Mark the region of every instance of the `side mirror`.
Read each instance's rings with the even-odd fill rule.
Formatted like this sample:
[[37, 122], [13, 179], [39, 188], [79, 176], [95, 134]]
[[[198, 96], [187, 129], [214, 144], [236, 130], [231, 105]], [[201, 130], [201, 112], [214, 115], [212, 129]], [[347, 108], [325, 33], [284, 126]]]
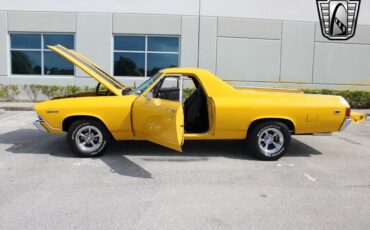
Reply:
[[146, 96], [148, 98], [153, 98], [153, 93], [152, 92], [148, 92]]

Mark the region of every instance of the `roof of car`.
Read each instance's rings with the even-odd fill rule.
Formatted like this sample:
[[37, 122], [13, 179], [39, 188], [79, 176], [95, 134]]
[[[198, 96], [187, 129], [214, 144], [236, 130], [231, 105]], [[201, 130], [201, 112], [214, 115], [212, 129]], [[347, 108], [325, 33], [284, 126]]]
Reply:
[[167, 73], [195, 73], [193, 74], [200, 73], [205, 73], [209, 74], [211, 72], [205, 69], [197, 68], [180, 67], [176, 67], [174, 68], [167, 68], [162, 70], [162, 72]]
[[197, 68], [190, 68], [179, 67], [175, 68], [169, 68], [161, 70], [163, 73], [168, 74], [183, 74], [196, 75], [199, 79], [205, 88], [207, 92], [211, 95], [215, 95], [216, 94], [220, 95], [224, 94], [226, 95], [231, 93], [235, 91], [234, 88], [219, 78], [209, 71], [205, 69]]

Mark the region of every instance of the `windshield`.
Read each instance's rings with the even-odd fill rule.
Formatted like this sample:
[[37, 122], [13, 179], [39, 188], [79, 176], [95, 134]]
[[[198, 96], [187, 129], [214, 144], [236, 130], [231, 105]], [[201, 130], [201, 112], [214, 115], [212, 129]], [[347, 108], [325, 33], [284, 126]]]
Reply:
[[133, 94], [140, 95], [151, 85], [152, 85], [153, 82], [157, 80], [156, 79], [161, 76], [162, 72], [158, 72], [155, 74], [139, 86], [131, 93]]

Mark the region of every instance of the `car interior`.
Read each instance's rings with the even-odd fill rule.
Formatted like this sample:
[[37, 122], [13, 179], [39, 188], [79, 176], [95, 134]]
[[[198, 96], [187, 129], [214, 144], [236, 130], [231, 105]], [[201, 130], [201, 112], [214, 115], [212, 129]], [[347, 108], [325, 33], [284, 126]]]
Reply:
[[[208, 131], [209, 127], [207, 98], [203, 88], [195, 77], [188, 76], [184, 76], [183, 98], [182, 98], [184, 113], [184, 125], [185, 133], [204, 133]], [[180, 97], [180, 80], [179, 76], [169, 76], [164, 78], [154, 86], [152, 90], [153, 98], [157, 98], [176, 101], [179, 101]]]

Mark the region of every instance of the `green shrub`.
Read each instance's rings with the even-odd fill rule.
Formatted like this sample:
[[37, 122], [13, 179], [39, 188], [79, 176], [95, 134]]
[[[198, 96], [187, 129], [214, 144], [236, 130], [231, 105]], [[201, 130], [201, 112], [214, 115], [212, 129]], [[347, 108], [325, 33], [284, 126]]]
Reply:
[[[73, 85], [64, 86], [50, 85], [52, 86], [30, 84], [32, 85], [25, 85], [22, 87], [32, 101], [36, 101], [41, 93], [50, 99], [51, 98], [63, 96], [69, 96], [76, 93], [83, 92], [95, 91], [96, 87], [80, 87]], [[323, 89], [305, 89], [303, 93], [310, 94], [337, 95], [344, 97], [348, 101], [352, 108], [357, 109], [361, 109], [370, 108], [370, 92], [366, 91], [335, 90]], [[0, 98], [8, 100], [16, 100], [20, 93], [19, 85], [6, 85], [0, 84]], [[189, 88], [185, 88], [183, 94], [184, 100], [190, 96], [194, 89]], [[102, 85], [99, 90], [103, 90], [106, 88]], [[129, 87], [126, 88], [129, 90]], [[135, 86], [132, 88], [136, 88]]]
[[12, 101], [17, 100], [18, 96], [21, 92], [18, 85], [0, 85], [0, 98], [4, 98], [3, 99]]
[[82, 88], [83, 93], [84, 92], [89, 92], [97, 90], [96, 89], [96, 87], [92, 87], [86, 86]]
[[63, 95], [65, 96], [69, 96], [79, 92], [82, 92], [83, 91], [82, 88], [74, 85], [66, 85], [68, 86], [64, 87], [62, 91], [63, 91]]
[[5, 85], [0, 84], [0, 98], [8, 98], [8, 87], [9, 86]]
[[50, 99], [52, 98], [61, 96], [62, 91], [63, 87], [55, 85], [48, 86], [46, 85], [42, 85], [41, 88], [41, 93]]
[[18, 98], [18, 96], [21, 92], [18, 85], [8, 85], [8, 89], [7, 96], [10, 100], [17, 100]]
[[30, 84], [32, 85], [24, 85], [23, 88], [26, 93], [31, 100], [32, 101], [34, 102], [37, 101], [38, 97], [41, 92], [41, 90], [42, 86], [40, 85]]
[[193, 88], [184, 88], [183, 93], [183, 101], [184, 101], [193, 93], [195, 89]]
[[352, 108], [357, 109], [366, 109], [370, 108], [370, 92], [366, 91], [361, 91], [339, 90], [335, 90], [321, 89], [323, 90], [317, 89], [306, 89], [305, 88], [304, 93], [309, 94], [316, 94], [331, 95], [335, 95], [344, 97], [348, 102], [351, 106]]

